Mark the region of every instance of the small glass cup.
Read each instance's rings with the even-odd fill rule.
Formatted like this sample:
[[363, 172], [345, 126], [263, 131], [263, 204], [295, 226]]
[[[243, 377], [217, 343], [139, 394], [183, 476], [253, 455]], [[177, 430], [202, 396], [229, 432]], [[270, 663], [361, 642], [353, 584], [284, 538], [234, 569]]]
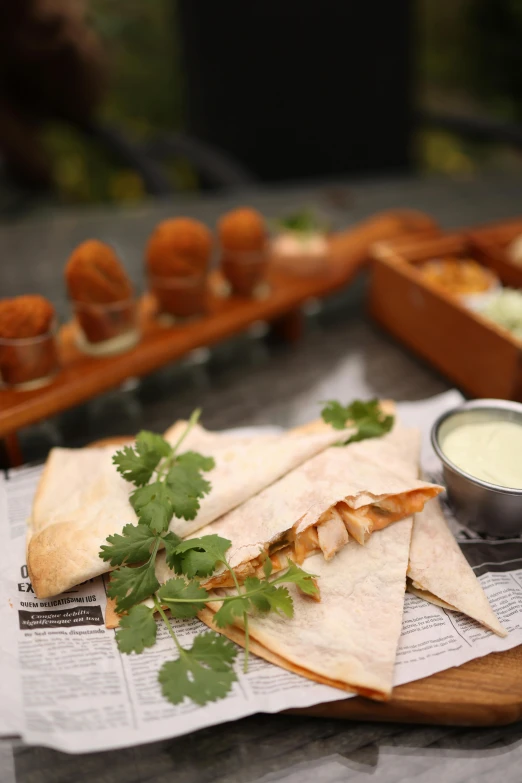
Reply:
[[149, 275], [149, 288], [157, 303], [157, 312], [160, 319], [167, 323], [195, 318], [204, 314], [206, 310], [207, 286], [207, 272], [198, 272], [190, 275], [155, 276]]
[[269, 262], [268, 246], [266, 246], [260, 250], [254, 251], [236, 251], [222, 248], [220, 265], [223, 275], [229, 283], [231, 293], [240, 296], [262, 298], [266, 295], [269, 289], [265, 280]]
[[72, 301], [76, 322], [76, 344], [81, 351], [91, 356], [104, 356], [120, 354], [132, 348], [138, 343], [140, 336], [137, 301], [133, 298], [124, 301], [109, 303], [95, 303]]
[[14, 388], [20, 390], [27, 390], [36, 389], [46, 385], [52, 381], [59, 369], [59, 363], [56, 339], [57, 325], [56, 319], [48, 331], [44, 334], [28, 338], [0, 338], [0, 384], [7, 388]]

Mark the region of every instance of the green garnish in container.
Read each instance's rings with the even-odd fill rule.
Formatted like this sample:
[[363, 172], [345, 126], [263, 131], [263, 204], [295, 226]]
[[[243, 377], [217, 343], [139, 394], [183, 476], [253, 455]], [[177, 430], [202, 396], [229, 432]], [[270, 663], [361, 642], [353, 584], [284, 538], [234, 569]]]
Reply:
[[504, 288], [480, 311], [482, 315], [495, 323], [511, 332], [518, 339], [522, 340], [522, 291], [516, 289]]
[[299, 276], [314, 276], [323, 274], [327, 265], [327, 259], [329, 248], [327, 237], [329, 227], [315, 215], [311, 209], [304, 209], [275, 221], [275, 226], [277, 233], [271, 244], [272, 258], [279, 267], [287, 272]]
[[319, 219], [311, 208], [306, 208], [276, 220], [275, 224], [278, 230], [307, 235], [319, 233], [323, 234], [327, 233], [330, 229], [329, 225], [325, 222]]

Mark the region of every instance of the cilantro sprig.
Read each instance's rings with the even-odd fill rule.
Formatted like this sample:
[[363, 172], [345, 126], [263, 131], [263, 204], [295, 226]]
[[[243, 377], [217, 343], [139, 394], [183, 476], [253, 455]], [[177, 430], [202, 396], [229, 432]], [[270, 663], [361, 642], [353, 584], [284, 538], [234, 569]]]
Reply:
[[372, 438], [381, 436], [391, 431], [394, 423], [394, 416], [384, 414], [377, 399], [367, 401], [355, 400], [348, 405], [344, 406], [337, 401], [331, 400], [326, 402], [321, 414], [323, 420], [335, 429], [344, 429], [349, 426], [354, 426], [357, 431], [349, 438], [338, 445], [343, 445]]
[[[114, 455], [113, 461], [122, 477], [137, 487], [129, 498], [138, 518], [137, 525], [127, 524], [120, 534], [110, 535], [100, 551], [100, 557], [114, 567], [107, 592], [116, 602], [116, 610], [123, 615], [115, 637], [121, 653], [138, 654], [155, 644], [157, 635], [156, 611], [165, 624], [179, 656], [163, 664], [157, 677], [167, 701], [177, 705], [187, 698], [201, 705], [225, 697], [236, 679], [233, 667], [238, 648], [219, 634], [211, 631], [198, 635], [189, 649], [182, 647], [166, 611], [178, 621], [194, 618], [205, 605], [217, 602], [221, 604], [213, 617], [217, 627], [224, 628], [241, 618], [245, 635], [245, 672], [248, 666], [249, 646], [248, 614], [274, 612], [287, 617], [293, 617], [293, 601], [285, 583], [295, 583], [305, 594], [314, 595], [318, 592], [313, 576], [292, 563], [286, 571], [272, 579], [272, 564], [267, 557], [263, 564], [264, 578], [250, 577], [241, 586], [227, 559], [231, 541], [214, 534], [183, 541], [168, 528], [173, 517], [191, 519], [196, 516], [201, 500], [212, 488], [203, 474], [214, 468], [214, 460], [192, 451], [179, 453], [179, 448], [198, 419], [201, 412], [195, 411], [176, 444], [172, 446], [160, 436], [149, 432], [138, 433], [135, 446], [126, 446]], [[200, 579], [213, 573], [219, 566], [229, 570], [235, 586], [235, 593], [220, 596], [207, 592]], [[160, 548], [165, 550], [167, 564], [177, 575], [160, 586], [156, 573], [156, 559]], [[152, 607], [143, 604], [144, 599], [152, 599]]]

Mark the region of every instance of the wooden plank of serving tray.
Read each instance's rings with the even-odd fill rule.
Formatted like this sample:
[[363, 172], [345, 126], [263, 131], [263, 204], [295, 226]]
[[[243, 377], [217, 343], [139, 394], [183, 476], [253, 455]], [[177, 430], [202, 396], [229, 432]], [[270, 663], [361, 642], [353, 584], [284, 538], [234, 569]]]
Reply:
[[[59, 340], [61, 370], [49, 385], [32, 391], [0, 389], [0, 438], [4, 438], [21, 428], [80, 404], [119, 385], [131, 377], [141, 377], [203, 346], [210, 346], [244, 331], [256, 321], [265, 321], [276, 325], [283, 336], [292, 341], [299, 335], [299, 309], [307, 300], [324, 297], [346, 286], [368, 259], [370, 244], [381, 239], [413, 233], [429, 237], [440, 232], [431, 217], [413, 210], [394, 210], [380, 213], [346, 231], [331, 236], [330, 255], [322, 272], [316, 276], [302, 277], [288, 274], [271, 266], [268, 277], [270, 292], [264, 299], [237, 297], [224, 298], [216, 293], [222, 282], [218, 270], [211, 274], [206, 314], [200, 318], [167, 328], [158, 323], [154, 316], [150, 297], [144, 296], [141, 303], [142, 339], [134, 348], [118, 356], [94, 357], [83, 355], [75, 345], [73, 324], [67, 324], [60, 329]], [[16, 456], [16, 444], [13, 440], [9, 453]]]
[[[117, 387], [129, 377], [140, 377], [190, 353], [194, 349], [215, 344], [243, 331], [257, 321], [276, 322], [292, 315], [307, 299], [324, 296], [343, 287], [354, 277], [360, 266], [345, 259], [343, 263], [332, 264], [325, 274], [312, 278], [294, 278], [274, 270], [270, 274], [271, 295], [261, 300], [238, 297], [223, 298], [216, 295], [209, 295], [207, 314], [201, 318], [165, 328], [152, 315], [151, 299], [146, 295], [141, 301], [142, 339], [134, 348], [117, 356], [105, 357], [93, 357], [83, 354], [75, 345], [73, 324], [65, 324], [60, 331], [59, 342], [62, 369], [50, 384], [33, 391], [0, 389], [0, 437], [86, 401], [97, 395]], [[218, 273], [214, 273], [216, 285]]]
[[465, 664], [395, 688], [391, 701], [380, 703], [359, 697], [288, 711], [295, 714], [354, 720], [476, 726], [505, 725], [522, 719], [522, 645], [512, 650], [488, 655]]
[[[387, 702], [378, 702], [362, 697], [357, 697], [286, 711], [290, 714], [354, 720], [476, 726], [505, 725], [522, 719], [522, 645], [511, 650], [488, 655], [419, 680], [396, 687], [393, 691], [392, 699]], [[98, 440], [90, 446], [119, 445], [133, 441], [129, 435]], [[293, 430], [296, 432], [310, 432], [325, 426], [321, 419]], [[390, 410], [390, 401], [382, 401], [383, 408]]]

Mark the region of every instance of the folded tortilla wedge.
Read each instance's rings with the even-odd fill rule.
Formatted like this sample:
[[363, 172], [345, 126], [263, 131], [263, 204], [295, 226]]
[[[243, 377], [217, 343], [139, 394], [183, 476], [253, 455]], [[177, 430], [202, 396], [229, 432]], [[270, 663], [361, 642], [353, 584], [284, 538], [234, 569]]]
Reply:
[[[316, 681], [376, 699], [386, 699], [391, 695], [396, 649], [401, 632], [405, 565], [409, 547], [408, 590], [422, 598], [447, 609], [461, 612], [501, 636], [507, 635], [491, 608], [479, 582], [463, 555], [444, 518], [437, 499], [433, 499], [415, 516], [412, 529], [411, 520], [403, 520], [375, 534], [363, 549], [351, 541], [330, 563], [317, 553], [306, 561], [306, 570], [318, 576], [321, 600], [319, 605], [303, 595], [293, 586], [288, 586], [294, 602], [294, 616], [290, 621], [274, 614], [249, 617], [250, 648], [253, 653], [276, 665]], [[212, 618], [220, 605], [210, 604], [198, 615], [205, 624], [243, 646], [245, 638], [241, 622], [225, 629], [216, 626]], [[218, 596], [227, 591], [217, 590]]]
[[[118, 474], [111, 460], [116, 449], [113, 445], [98, 448], [72, 449], [55, 448], [51, 451], [35, 496], [28, 533], [27, 564], [36, 595], [41, 599], [55, 595], [111, 569], [99, 556], [100, 547], [109, 535], [121, 532], [126, 523], [137, 524], [137, 517], [129, 501], [133, 487]], [[257, 435], [253, 437], [240, 437], [230, 434], [208, 432], [202, 426], [195, 426], [184, 443], [185, 450], [194, 450], [215, 458], [216, 466], [210, 474], [212, 489], [202, 502], [195, 520], [172, 519], [171, 529], [182, 537], [186, 537], [245, 501], [288, 472], [328, 447], [339, 439], [340, 433], [332, 429], [310, 434]], [[175, 443], [187, 423], [179, 422], [165, 433], [170, 442]]]
[[[309, 460], [206, 528], [199, 535], [218, 534], [233, 541], [228, 560], [240, 580], [255, 573], [268, 553], [275, 571], [284, 568], [288, 557], [299, 563], [320, 550], [328, 561], [353, 538], [359, 544], [367, 544], [373, 531], [382, 529], [421, 510], [426, 502], [442, 491], [440, 486], [417, 480], [407, 455], [418, 452], [420, 445], [419, 431], [396, 427], [391, 433], [383, 437], [352, 444], [347, 447], [328, 449]], [[224, 570], [209, 579], [205, 585], [209, 589], [232, 586], [232, 576]]]
[[478, 580], [448, 526], [437, 499], [428, 502], [423, 510], [415, 516], [411, 543], [408, 573], [408, 590], [424, 599], [448, 609], [458, 611], [470, 617], [503, 638], [507, 633], [498, 620]]
[[[319, 551], [311, 555], [304, 564], [307, 571], [317, 576], [321, 599], [319, 603], [301, 594], [294, 585], [287, 586], [294, 601], [294, 616], [290, 620], [274, 614], [249, 617], [249, 631], [254, 643], [252, 650], [263, 657], [311, 679], [379, 700], [388, 699], [392, 691], [395, 657], [401, 630], [412, 522], [411, 516], [380, 528], [361, 545], [352, 536], [331, 560]], [[356, 498], [372, 503], [389, 497], [394, 488], [401, 497], [408, 486], [413, 493], [419, 491], [417, 483], [420, 437], [417, 431], [398, 428], [386, 437], [354, 444], [345, 449], [331, 449], [339, 466], [346, 467], [352, 488], [357, 488]], [[240, 620], [235, 628], [217, 629], [239, 642], [244, 639]], [[199, 617], [213, 628], [213, 614], [220, 605], [212, 602]], [[427, 497], [433, 496], [441, 489], [432, 485], [422, 485]], [[334, 500], [339, 487], [337, 474], [333, 474]], [[324, 486], [319, 482], [321, 502], [326, 502]], [[238, 540], [232, 538], [235, 552]], [[317, 462], [316, 457], [306, 465]], [[365, 507], [354, 503], [356, 509]], [[316, 516], [317, 510], [307, 520]]]
[[[321, 597], [320, 603], [302, 594], [293, 584], [288, 586], [294, 602], [294, 616], [291, 620], [274, 614], [251, 616], [249, 620], [252, 651], [270, 662], [319, 682], [380, 700], [388, 699], [391, 693], [397, 645], [400, 637], [412, 523], [411, 516], [377, 531], [362, 547], [354, 538], [349, 538], [333, 558], [329, 559], [317, 547], [306, 562], [306, 570], [317, 576]], [[415, 492], [419, 483], [430, 497], [440, 491], [440, 487], [416, 481], [420, 441], [418, 430], [398, 430], [389, 436], [327, 451], [333, 457], [324, 464], [312, 458], [291, 485], [295, 489], [303, 485], [301, 500], [304, 508], [310, 510], [309, 521], [316, 519], [349, 487], [360, 498], [375, 500], [395, 489], [401, 494], [407, 489]], [[253, 543], [249, 550], [257, 556], [259, 546], [265, 546], [266, 518], [259, 526], [255, 517], [242, 515], [247, 537]], [[232, 552], [242, 552], [230, 530], [220, 528], [227, 516], [205, 529], [204, 533], [217, 532], [232, 539]], [[174, 575], [160, 553], [156, 565], [156, 576], [161, 584]], [[237, 625], [217, 630], [244, 645], [243, 631], [239, 620]], [[199, 615], [210, 628], [219, 604], [211, 603]], [[116, 627], [119, 619], [110, 600], [107, 606], [106, 623], [108, 627]], [[286, 514], [285, 493], [279, 489], [275, 496], [270, 495], [271, 503], [283, 502], [281, 512]], [[277, 512], [278, 506], [264, 505], [267, 513]], [[234, 526], [234, 533], [244, 536], [244, 528]], [[291, 505], [290, 519], [295, 519], [295, 505]], [[221, 586], [216, 592], [217, 596], [227, 594]], [[375, 465], [367, 456], [378, 454]], [[287, 554], [282, 554], [281, 567], [287, 562]], [[349, 451], [357, 457], [353, 460], [347, 457]], [[394, 474], [389, 471], [390, 463], [394, 468]], [[351, 473], [346, 478], [343, 468]], [[250, 506], [250, 500], [241, 507]]]
[[[305, 569], [318, 577], [321, 600], [317, 602], [304, 595], [293, 585], [287, 585], [294, 604], [294, 616], [290, 620], [275, 613], [249, 616], [249, 633], [256, 646], [251, 650], [266, 659], [311, 679], [379, 700], [387, 699], [391, 695], [396, 652], [401, 632], [407, 567], [412, 521], [409, 517], [373, 535], [364, 548], [352, 540], [329, 562], [320, 553], [308, 558]], [[236, 627], [215, 628], [212, 617], [220, 605], [212, 602], [199, 616], [206, 624], [244, 645], [244, 635], [239, 619]], [[218, 590], [217, 595], [227, 591]]]

